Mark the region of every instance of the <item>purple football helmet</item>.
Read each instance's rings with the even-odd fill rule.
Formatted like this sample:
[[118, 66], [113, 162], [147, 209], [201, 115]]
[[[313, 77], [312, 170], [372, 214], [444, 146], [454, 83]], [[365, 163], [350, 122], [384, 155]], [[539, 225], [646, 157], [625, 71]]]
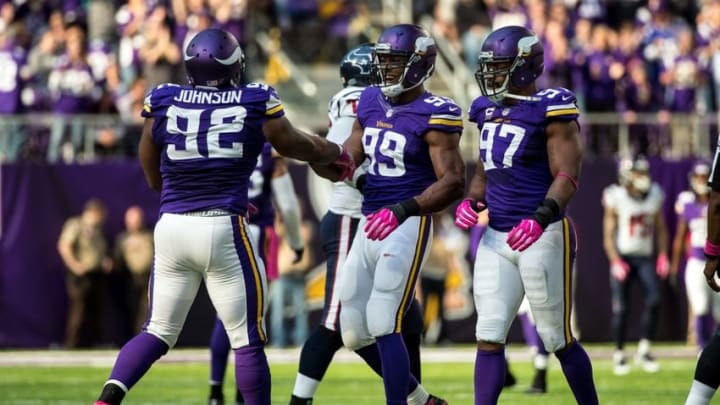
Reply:
[[184, 52], [184, 61], [188, 79], [191, 85], [196, 86], [221, 87], [235, 87], [240, 85], [245, 66], [245, 57], [235, 37], [229, 32], [215, 28], [210, 28], [202, 31], [195, 35], [188, 44]]
[[[434, 70], [436, 54], [435, 42], [428, 32], [420, 26], [409, 24], [399, 24], [386, 29], [381, 35], [374, 47], [374, 65], [377, 73], [378, 85], [387, 97], [396, 97], [406, 91], [414, 88], [420, 85], [431, 76]], [[396, 77], [391, 76], [393, 72], [402, 69], [402, 73]]]
[[493, 31], [487, 36], [482, 45], [478, 58], [479, 66], [475, 74], [476, 79], [483, 95], [487, 97], [494, 102], [499, 103], [507, 96], [524, 99], [526, 97], [510, 94], [509, 90], [511, 84], [514, 88], [522, 88], [532, 84], [543, 71], [544, 67], [544, 48], [539, 38], [526, 28], [519, 26], [506, 26]]

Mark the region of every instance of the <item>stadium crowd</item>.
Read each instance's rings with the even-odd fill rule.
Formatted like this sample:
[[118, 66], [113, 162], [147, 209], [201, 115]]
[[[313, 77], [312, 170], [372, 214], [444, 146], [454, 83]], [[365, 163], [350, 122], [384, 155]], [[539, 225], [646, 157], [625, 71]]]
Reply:
[[[212, 25], [231, 31], [245, 47], [253, 47], [254, 33], [279, 27], [285, 51], [299, 64], [320, 62], [335, 63], [350, 46], [371, 39], [377, 29], [371, 17], [382, 6], [376, 1], [329, 0], [273, 1], [164, 0], [123, 2], [110, 0], [1, 1], [0, 6], [0, 69], [4, 72], [0, 86], [0, 115], [21, 117], [0, 120], [0, 129], [7, 134], [0, 145], [0, 160], [11, 161], [18, 159], [74, 161], [85, 142], [93, 142], [99, 155], [134, 155], [144, 93], [161, 82], [185, 82], [180, 49], [196, 32]], [[699, 130], [692, 126], [696, 117], [718, 110], [720, 103], [720, 1], [686, 2], [663, 0], [602, 2], [595, 0], [544, 1], [540, 0], [441, 0], [413, 2], [415, 18], [431, 13], [434, 18], [433, 34], [445, 36], [472, 70], [476, 65], [476, 56], [482, 40], [491, 29], [510, 24], [526, 26], [541, 36], [548, 55], [541, 86], [562, 86], [575, 90], [581, 110], [588, 113], [621, 113], [634, 141], [632, 152], [678, 158], [697, 152], [691, 132]], [[590, 151], [604, 154], [616, 152], [617, 125], [594, 125], [584, 131]], [[84, 114], [118, 114], [116, 122], [97, 122]], [[22, 119], [22, 114], [49, 113], [55, 119], [42, 121]], [[264, 56], [258, 54], [249, 64], [261, 62]], [[306, 40], [323, 37], [324, 41]], [[82, 119], [71, 119], [81, 113]]]

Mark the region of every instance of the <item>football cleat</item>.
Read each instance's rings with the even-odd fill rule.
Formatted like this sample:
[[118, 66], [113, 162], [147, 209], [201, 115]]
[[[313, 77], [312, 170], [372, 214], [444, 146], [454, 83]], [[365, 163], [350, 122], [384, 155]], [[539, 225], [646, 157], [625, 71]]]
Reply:
[[224, 399], [220, 398], [210, 398], [208, 401], [208, 405], [224, 405]]
[[651, 354], [647, 353], [643, 354], [637, 354], [635, 361], [645, 372], [650, 373], [655, 373], [659, 371], [660, 367], [659, 363], [656, 360]]
[[427, 401], [426, 400], [425, 405], [448, 405], [448, 402], [443, 399], [442, 399], [431, 394], [430, 394]]
[[627, 361], [627, 359], [622, 352], [618, 352], [614, 354], [613, 363], [613, 374], [618, 376], [627, 375], [630, 371], [630, 366]]
[[537, 370], [534, 376], [533, 381], [530, 387], [526, 392], [529, 394], [543, 394], [547, 392], [547, 370]]
[[111, 405], [103, 401], [97, 401], [93, 404], [96, 405]]

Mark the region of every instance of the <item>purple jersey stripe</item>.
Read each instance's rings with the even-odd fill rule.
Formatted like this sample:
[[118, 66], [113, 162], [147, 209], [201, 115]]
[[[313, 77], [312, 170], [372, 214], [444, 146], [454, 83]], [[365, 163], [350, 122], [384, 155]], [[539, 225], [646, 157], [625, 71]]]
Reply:
[[402, 320], [412, 300], [417, 279], [420, 273], [424, 255], [429, 243], [429, 236], [432, 225], [432, 218], [429, 214], [420, 217], [420, 223], [418, 233], [418, 237], [415, 250], [415, 253], [408, 278], [400, 305], [395, 316], [396, 324], [394, 332], [399, 334], [402, 330]]
[[232, 220], [235, 247], [242, 266], [246, 292], [247, 318], [249, 341], [249, 345], [266, 342], [266, 336], [263, 326], [263, 315], [264, 301], [262, 280], [260, 270], [256, 261], [256, 257], [249, 239], [245, 225], [241, 216], [234, 216]]

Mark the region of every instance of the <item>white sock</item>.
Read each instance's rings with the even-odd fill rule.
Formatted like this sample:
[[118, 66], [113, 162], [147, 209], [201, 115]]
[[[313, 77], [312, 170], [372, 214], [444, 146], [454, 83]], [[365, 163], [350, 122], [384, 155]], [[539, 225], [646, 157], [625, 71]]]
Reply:
[[302, 374], [298, 373], [296, 377], [295, 386], [294, 384], [293, 393], [296, 397], [305, 398], [313, 398], [315, 394], [320, 383], [320, 381], [306, 376]]
[[624, 354], [622, 350], [616, 350], [613, 355], [613, 361], [617, 363], [618, 363], [624, 358]]
[[639, 341], [638, 348], [638, 353], [641, 355], [647, 354], [649, 352], [650, 348], [650, 341], [647, 339], [642, 339]]
[[685, 405], [708, 405], [714, 394], [716, 390], [711, 387], [698, 381], [694, 380], [691, 387], [690, 391], [686, 400]]
[[548, 367], [548, 355], [536, 354], [534, 358], [534, 365], [535, 369], [540, 370], [546, 370]]
[[420, 383], [415, 389], [409, 394], [407, 399], [408, 405], [424, 405], [427, 401], [429, 397], [429, 394]]

